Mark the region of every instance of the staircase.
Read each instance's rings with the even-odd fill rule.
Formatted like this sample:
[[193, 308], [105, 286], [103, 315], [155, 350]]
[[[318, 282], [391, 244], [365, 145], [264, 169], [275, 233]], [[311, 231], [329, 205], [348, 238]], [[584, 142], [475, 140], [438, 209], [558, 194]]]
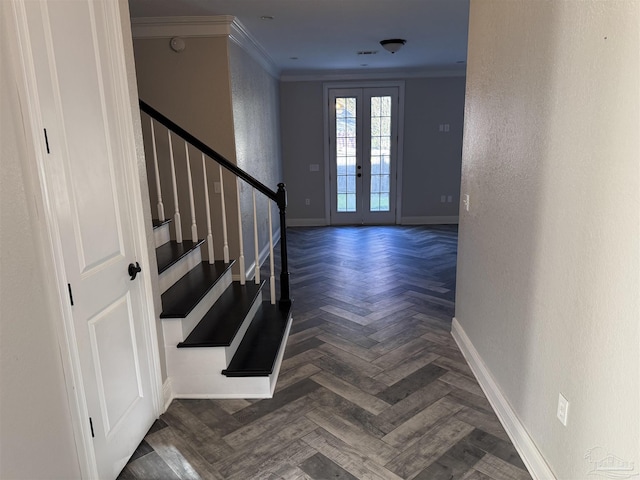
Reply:
[[[173, 398], [270, 398], [273, 394], [292, 320], [286, 248], [286, 194], [283, 183], [275, 193], [146, 104], [140, 101], [141, 109], [150, 125], [152, 152], [154, 162], [158, 217], [153, 223], [162, 306], [161, 321], [168, 378]], [[243, 216], [240, 210], [240, 180], [253, 188], [253, 225], [255, 256], [251, 270], [254, 278], [247, 280], [243, 244]], [[223, 167], [236, 175], [238, 220], [239, 258], [237, 262], [229, 257], [227, 229], [229, 224], [225, 207], [230, 201], [224, 195]], [[173, 146], [180, 139], [184, 142], [191, 221], [190, 227], [191, 239], [183, 239], [178, 190], [178, 185], [184, 184], [178, 176]], [[269, 282], [260, 279], [261, 253], [258, 231], [259, 221], [255, 195], [260, 193], [268, 198], [268, 236]], [[276, 202], [280, 212], [280, 279], [281, 299], [276, 303], [275, 260], [271, 207], [271, 201]], [[213, 203], [207, 189], [207, 171], [218, 171], [222, 194], [222, 212], [217, 218], [211, 215]], [[204, 197], [198, 200], [194, 192], [190, 158], [194, 150], [201, 155], [204, 186]], [[222, 259], [214, 259], [212, 226], [217, 223], [222, 224], [223, 236]], [[169, 150], [163, 153], [157, 146], [156, 131], [159, 127], [166, 129]], [[171, 190], [173, 218], [165, 218], [162, 190]], [[196, 206], [206, 213], [207, 235], [200, 235], [196, 220]], [[167, 162], [171, 171], [171, 181], [162, 183], [160, 172], [163, 160]]]

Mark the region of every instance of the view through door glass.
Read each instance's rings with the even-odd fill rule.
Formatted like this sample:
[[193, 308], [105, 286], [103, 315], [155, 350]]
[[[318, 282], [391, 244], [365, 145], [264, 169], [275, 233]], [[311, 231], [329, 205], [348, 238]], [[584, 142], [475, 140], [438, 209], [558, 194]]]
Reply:
[[371, 88], [367, 89], [330, 90], [331, 123], [330, 128], [332, 150], [331, 155], [331, 207], [331, 224], [378, 224], [395, 222], [395, 166], [397, 127], [397, 88]]

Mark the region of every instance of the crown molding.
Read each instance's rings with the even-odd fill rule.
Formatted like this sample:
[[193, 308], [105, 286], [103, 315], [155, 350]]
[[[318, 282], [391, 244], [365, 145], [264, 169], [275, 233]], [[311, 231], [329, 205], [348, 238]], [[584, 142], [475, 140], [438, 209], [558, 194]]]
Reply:
[[275, 78], [279, 78], [280, 71], [271, 57], [261, 44], [251, 34], [238, 19], [234, 19], [230, 26], [230, 31], [229, 38], [237, 45], [256, 61], [270, 74]]
[[231, 26], [235, 19], [235, 16], [225, 15], [217, 16], [193, 16], [171, 17], [140, 17], [131, 19], [132, 35], [134, 39], [165, 38], [169, 38], [177, 36], [184, 37], [204, 37], [227, 36], [231, 35]]
[[408, 69], [404, 70], [400, 69], [393, 70], [345, 71], [311, 71], [283, 72], [279, 79], [284, 82], [313, 81], [332, 81], [373, 80], [386, 80], [397, 79], [420, 78], [457, 77], [466, 77], [466, 69], [441, 69], [426, 68], [422, 69]]

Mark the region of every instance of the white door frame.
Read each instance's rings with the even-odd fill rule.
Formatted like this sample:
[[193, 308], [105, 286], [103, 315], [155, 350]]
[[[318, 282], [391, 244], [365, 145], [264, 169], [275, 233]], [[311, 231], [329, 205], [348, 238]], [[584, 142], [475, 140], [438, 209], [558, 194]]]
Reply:
[[[42, 209], [42, 221], [38, 223], [41, 236], [47, 244], [51, 261], [47, 276], [55, 281], [56, 305], [60, 315], [53, 315], [60, 352], [80, 469], [83, 478], [94, 478], [98, 476], [87, 407], [67, 285], [61, 237], [50, 187], [50, 171], [45, 158], [46, 146], [43, 131], [43, 123], [40, 109], [26, 12], [24, 4], [26, 0], [10, 0], [12, 5], [8, 8], [12, 18], [6, 22], [10, 27], [11, 51], [16, 52], [12, 58], [25, 131], [31, 160], [26, 169], [28, 180], [36, 186], [37, 203]], [[150, 265], [140, 182], [136, 150], [135, 137], [141, 138], [141, 132], [136, 133], [135, 124], [140, 129], [139, 122], [134, 122], [132, 106], [137, 104], [137, 98], [132, 99], [129, 88], [122, 33], [120, 2], [104, 1], [104, 5], [110, 51], [114, 52], [109, 70], [117, 89], [116, 102], [118, 113], [117, 133], [124, 141], [127, 189], [131, 199], [130, 204], [136, 258], [144, 265]], [[144, 316], [144, 340], [150, 358], [146, 358], [151, 368], [151, 394], [156, 416], [162, 413], [163, 400], [154, 305], [149, 268], [144, 268], [139, 276]]]
[[331, 225], [331, 192], [330, 183], [331, 161], [331, 150], [329, 141], [330, 137], [330, 90], [335, 89], [397, 87], [399, 95], [398, 110], [398, 132], [396, 174], [396, 207], [395, 224], [401, 224], [402, 196], [403, 148], [405, 80], [388, 80], [370, 81], [333, 82], [323, 83], [323, 116], [324, 142], [325, 202], [325, 225]]

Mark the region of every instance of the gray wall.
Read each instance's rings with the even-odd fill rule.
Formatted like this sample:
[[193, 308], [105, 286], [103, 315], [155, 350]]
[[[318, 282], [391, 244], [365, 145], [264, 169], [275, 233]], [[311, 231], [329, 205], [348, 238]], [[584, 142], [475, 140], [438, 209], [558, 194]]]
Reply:
[[[465, 77], [406, 79], [405, 86], [404, 150], [403, 160], [402, 209], [403, 223], [432, 223], [456, 221], [458, 212]], [[285, 175], [289, 196], [289, 215], [293, 223], [308, 224], [323, 224], [325, 220], [325, 187], [323, 126], [323, 83], [319, 81], [281, 82], [281, 115], [282, 147]], [[451, 203], [440, 203], [440, 195], [452, 196]], [[439, 124], [449, 124], [449, 132], [439, 132]], [[319, 164], [320, 172], [310, 172], [309, 164]], [[305, 205], [305, 198], [310, 198], [310, 205]], [[359, 82], [352, 82], [355, 88]]]
[[[272, 76], [244, 50], [231, 41], [229, 47], [233, 118], [237, 162], [238, 166], [246, 171], [275, 192], [278, 183], [283, 181], [281, 150], [279, 130], [280, 123], [279, 106], [279, 81]], [[247, 265], [255, 261], [251, 188], [246, 184], [242, 188], [243, 231], [245, 242], [245, 255], [247, 259]], [[272, 208], [273, 224], [274, 232], [279, 228], [277, 209], [261, 194], [256, 194], [258, 217], [258, 244], [261, 251], [268, 243], [268, 208]]]
[[[588, 1], [533, 2], [529, 0], [473, 0], [471, 4], [462, 180], [462, 193], [470, 194], [470, 210], [461, 212], [457, 282], [456, 317], [500, 390], [558, 479], [587, 478], [594, 465], [585, 457], [592, 448], [601, 447], [591, 460], [603, 459], [607, 452], [635, 465], [635, 475], [640, 465], [640, 255], [638, 244], [640, 237], [640, 124], [639, 3]], [[559, 392], [570, 401], [567, 427], [555, 419]]]
[[12, 72], [8, 20], [9, 5], [2, 2], [0, 9], [2, 24], [0, 42], [2, 65], [0, 69], [0, 142], [1, 150], [0, 193], [0, 479], [64, 479], [81, 478], [74, 440], [56, 329], [62, 322], [45, 242], [40, 233], [38, 210], [42, 210], [36, 186], [29, 180], [37, 175], [32, 167], [33, 150], [28, 147], [18, 101], [17, 80]]
[[[406, 222], [413, 217], [418, 222], [423, 217], [458, 216], [460, 175], [462, 152], [462, 138], [464, 107], [465, 77], [436, 78], [408, 79], [406, 83], [404, 158], [403, 169], [402, 215]], [[449, 132], [440, 132], [440, 124], [449, 124]], [[441, 203], [441, 195], [453, 197], [451, 202]]]

